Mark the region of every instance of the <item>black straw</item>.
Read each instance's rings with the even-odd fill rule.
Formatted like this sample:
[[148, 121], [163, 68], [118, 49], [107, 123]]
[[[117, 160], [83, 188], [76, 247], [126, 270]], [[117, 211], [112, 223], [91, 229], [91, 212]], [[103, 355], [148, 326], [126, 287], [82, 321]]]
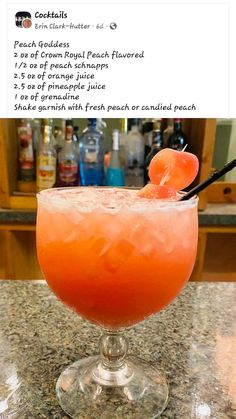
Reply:
[[214, 172], [210, 177], [198, 185], [181, 197], [179, 201], [182, 201], [187, 200], [191, 198], [198, 193], [203, 190], [211, 184], [217, 180], [225, 174], [230, 171], [235, 167], [236, 167], [236, 159], [235, 159], [230, 162], [226, 164], [223, 168], [218, 171]]

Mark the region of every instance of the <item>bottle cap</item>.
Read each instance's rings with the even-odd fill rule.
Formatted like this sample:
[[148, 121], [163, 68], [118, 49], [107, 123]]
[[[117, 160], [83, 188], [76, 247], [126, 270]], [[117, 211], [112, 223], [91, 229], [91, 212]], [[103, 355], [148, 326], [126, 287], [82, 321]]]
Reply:
[[89, 118], [88, 121], [90, 126], [91, 126], [95, 127], [96, 125], [96, 120], [97, 122], [96, 118]]
[[145, 134], [151, 132], [153, 129], [153, 123], [152, 121], [148, 121], [144, 123], [142, 127], [142, 133]]
[[114, 129], [112, 133], [112, 149], [116, 151], [119, 150], [119, 131], [116, 129]]
[[43, 121], [43, 125], [46, 126], [52, 126], [53, 124], [53, 119], [49, 118], [44, 118]]

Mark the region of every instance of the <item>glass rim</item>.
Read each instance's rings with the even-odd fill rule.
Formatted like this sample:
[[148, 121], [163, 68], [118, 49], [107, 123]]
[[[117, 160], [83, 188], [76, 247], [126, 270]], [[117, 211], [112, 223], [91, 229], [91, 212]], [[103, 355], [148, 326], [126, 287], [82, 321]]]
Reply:
[[[139, 190], [142, 188], [136, 187], [129, 187], [123, 186], [125, 187], [101, 186], [72, 186], [70, 187], [61, 187], [51, 188], [45, 189], [37, 193], [36, 196], [38, 202], [47, 203], [49, 204], [48, 199], [45, 198], [50, 196], [51, 193], [51, 199], [49, 198], [50, 202], [57, 203], [55, 202], [62, 203], [61, 199], [53, 194], [52, 191], [59, 191], [64, 190], [68, 191], [73, 190], [85, 190], [88, 188], [100, 190], [102, 189], [106, 190], [107, 189], [116, 189], [117, 191], [122, 190]], [[161, 208], [166, 208], [180, 206], [190, 206], [198, 203], [199, 199], [198, 195], [194, 195], [194, 196], [187, 200], [179, 201], [181, 200], [152, 199], [148, 199], [142, 198], [142, 201], [137, 201], [140, 202], [147, 205], [148, 203], [152, 204], [152, 207]], [[181, 191], [177, 193], [181, 196], [187, 195], [187, 192]], [[72, 198], [71, 200], [65, 201], [69, 205], [74, 203]], [[124, 205], [118, 205], [121, 206], [126, 206]]]

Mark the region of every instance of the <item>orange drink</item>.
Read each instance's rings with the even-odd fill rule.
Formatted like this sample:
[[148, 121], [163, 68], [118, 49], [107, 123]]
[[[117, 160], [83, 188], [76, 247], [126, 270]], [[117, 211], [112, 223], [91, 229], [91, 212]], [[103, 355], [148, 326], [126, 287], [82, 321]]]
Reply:
[[39, 261], [49, 286], [62, 301], [83, 317], [108, 329], [113, 330], [132, 325], [159, 311], [176, 297], [191, 275], [196, 255], [198, 230], [197, 199], [185, 201], [149, 199], [139, 198], [136, 190], [113, 188], [89, 188], [80, 188], [54, 189], [42, 191], [38, 196], [37, 235], [37, 248]]

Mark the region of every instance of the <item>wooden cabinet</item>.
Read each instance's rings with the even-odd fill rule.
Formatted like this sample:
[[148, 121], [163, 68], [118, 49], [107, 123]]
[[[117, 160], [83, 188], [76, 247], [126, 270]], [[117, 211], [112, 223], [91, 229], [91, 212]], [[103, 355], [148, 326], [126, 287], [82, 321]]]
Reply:
[[[217, 122], [216, 128], [215, 145], [212, 164], [213, 168], [219, 168], [224, 166], [228, 162], [236, 158], [236, 119], [218, 119]], [[223, 203], [236, 203], [236, 170], [233, 170], [220, 179], [220, 181], [213, 184], [208, 188], [208, 202]]]
[[[4, 208], [21, 209], [36, 209], [36, 202], [35, 193], [24, 193], [19, 191], [17, 177], [17, 165], [18, 153], [16, 133], [16, 120], [12, 119], [0, 119], [0, 207]], [[35, 185], [33, 185], [33, 189], [35, 190]]]
[[0, 225], [0, 251], [3, 256], [0, 260], [0, 278], [7, 279], [42, 279], [43, 275], [38, 264], [36, 252], [35, 233], [35, 225], [6, 225], [4, 226]]

